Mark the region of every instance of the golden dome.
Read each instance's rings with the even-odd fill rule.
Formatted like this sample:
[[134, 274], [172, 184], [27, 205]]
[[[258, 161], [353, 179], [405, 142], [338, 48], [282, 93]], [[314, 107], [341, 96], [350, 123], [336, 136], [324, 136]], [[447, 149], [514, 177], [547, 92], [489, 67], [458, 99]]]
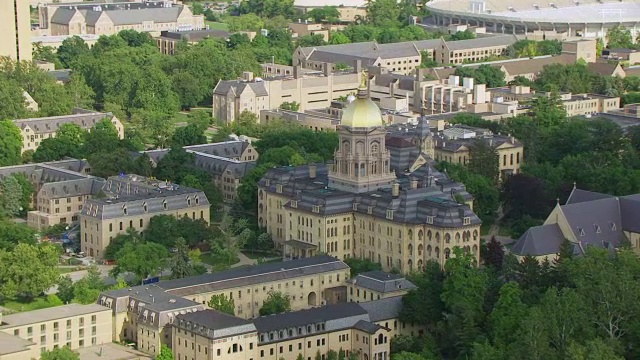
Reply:
[[346, 106], [343, 112], [341, 120], [341, 125], [351, 127], [356, 127], [361, 128], [382, 126], [383, 122], [381, 112], [379, 108], [369, 97], [365, 98], [358, 98]]
[[378, 106], [369, 98], [366, 83], [366, 75], [363, 74], [363, 78], [362, 83], [358, 90], [357, 98], [348, 104], [343, 111], [341, 121], [341, 125], [354, 128], [355, 127], [362, 128], [382, 126], [383, 124], [382, 114]]

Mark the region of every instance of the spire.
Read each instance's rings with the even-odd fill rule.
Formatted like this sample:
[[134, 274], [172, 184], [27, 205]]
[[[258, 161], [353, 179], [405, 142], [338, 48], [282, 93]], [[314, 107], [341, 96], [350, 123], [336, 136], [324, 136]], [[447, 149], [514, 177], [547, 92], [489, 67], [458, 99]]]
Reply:
[[368, 98], [368, 76], [366, 71], [362, 69], [361, 76], [360, 74], [361, 80], [360, 85], [357, 92], [357, 97], [361, 99]]

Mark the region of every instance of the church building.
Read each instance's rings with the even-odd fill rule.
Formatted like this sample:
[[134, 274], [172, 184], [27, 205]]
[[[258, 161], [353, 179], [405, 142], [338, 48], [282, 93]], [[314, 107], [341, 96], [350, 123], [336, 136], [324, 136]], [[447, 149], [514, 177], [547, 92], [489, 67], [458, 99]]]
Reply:
[[309, 257], [323, 252], [340, 259], [352, 257], [364, 258], [380, 263], [384, 270], [395, 269], [404, 272], [421, 269], [427, 260], [435, 260], [442, 264], [451, 256], [455, 246], [479, 258], [481, 220], [473, 211], [473, 198], [466, 190], [463, 184], [453, 181], [434, 168], [434, 143], [427, 120], [422, 119], [418, 124], [400, 135], [387, 133], [379, 107], [369, 98], [365, 77], [356, 96], [345, 108], [338, 131], [339, 143], [333, 163], [271, 168], [258, 183], [258, 221], [272, 236], [276, 246], [286, 258]]

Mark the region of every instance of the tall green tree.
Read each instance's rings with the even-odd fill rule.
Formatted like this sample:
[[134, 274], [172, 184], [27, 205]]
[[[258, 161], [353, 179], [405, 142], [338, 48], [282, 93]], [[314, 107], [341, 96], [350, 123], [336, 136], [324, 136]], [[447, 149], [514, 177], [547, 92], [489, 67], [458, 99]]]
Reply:
[[116, 255], [117, 266], [112, 271], [112, 275], [116, 276], [125, 272], [130, 272], [136, 275], [139, 280], [152, 276], [157, 276], [166, 266], [169, 255], [168, 250], [162, 245], [154, 243], [127, 243], [120, 249]]
[[218, 295], [213, 295], [209, 301], [208, 300], [207, 306], [213, 309], [226, 313], [230, 315], [235, 316], [235, 307], [234, 300], [227, 297], [223, 294]]
[[11, 217], [16, 216], [23, 212], [22, 186], [18, 180], [15, 177], [11, 176], [4, 179], [1, 184], [0, 207], [3, 213]]
[[0, 120], [0, 166], [7, 166], [21, 164], [21, 152], [23, 141], [22, 135], [19, 128], [14, 123], [9, 120]]
[[499, 158], [496, 149], [486, 141], [482, 139], [478, 139], [473, 142], [469, 148], [469, 158], [468, 169], [475, 174], [481, 175], [490, 180], [492, 183], [497, 184], [499, 176], [499, 161], [504, 160]]
[[58, 281], [60, 275], [57, 266], [60, 249], [56, 246], [44, 243], [39, 245], [31, 245], [24, 243], [19, 243], [12, 251], [0, 250], [0, 292], [7, 297], [12, 297], [19, 296], [28, 299], [32, 299], [51, 287]]
[[184, 239], [182, 238], [178, 238], [175, 243], [169, 263], [171, 272], [171, 278], [176, 279], [187, 277], [193, 275], [194, 273], [193, 265], [191, 263], [191, 259], [189, 255], [189, 249]]
[[270, 291], [267, 297], [259, 311], [260, 315], [263, 316], [282, 313], [286, 312], [291, 311], [291, 300], [289, 295], [283, 293], [278, 291]]

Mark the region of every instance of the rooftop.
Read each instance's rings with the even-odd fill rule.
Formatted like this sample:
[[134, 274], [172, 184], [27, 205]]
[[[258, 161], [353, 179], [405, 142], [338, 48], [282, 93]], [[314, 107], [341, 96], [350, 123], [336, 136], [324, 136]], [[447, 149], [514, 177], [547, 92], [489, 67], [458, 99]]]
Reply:
[[233, 316], [216, 310], [208, 309], [203, 311], [184, 314], [177, 316], [177, 319], [182, 320], [189, 321], [193, 323], [207, 327], [208, 329], [217, 330], [251, 324], [250, 321]]
[[5, 333], [0, 330], [0, 355], [7, 355], [17, 353], [26, 350], [28, 350], [29, 346], [35, 345], [35, 343], [22, 338]]
[[2, 317], [2, 325], [0, 325], [0, 329], [26, 325], [41, 322], [88, 314], [90, 314], [102, 311], [110, 311], [110, 309], [101, 305], [95, 304], [82, 305], [78, 304], [70, 304], [60, 306], [37, 310], [6, 315]]
[[258, 332], [267, 332], [280, 329], [302, 326], [309, 324], [321, 323], [332, 320], [361, 315], [367, 315], [367, 312], [357, 303], [349, 302], [347, 303], [341, 303], [292, 312], [266, 316], [255, 318], [253, 322]]
[[156, 284], [161, 288], [173, 294], [184, 296], [205, 291], [201, 288], [215, 288], [216, 290], [241, 286], [245, 286], [251, 284], [258, 284], [264, 282], [290, 278], [306, 275], [349, 268], [344, 262], [328, 255], [324, 255], [314, 257], [292, 260], [275, 263], [270, 263], [248, 267], [238, 268], [220, 272], [161, 282]]
[[416, 286], [401, 275], [389, 273], [382, 271], [371, 271], [362, 273], [348, 280], [354, 285], [382, 293], [386, 293], [400, 291], [407, 291], [416, 288]]

